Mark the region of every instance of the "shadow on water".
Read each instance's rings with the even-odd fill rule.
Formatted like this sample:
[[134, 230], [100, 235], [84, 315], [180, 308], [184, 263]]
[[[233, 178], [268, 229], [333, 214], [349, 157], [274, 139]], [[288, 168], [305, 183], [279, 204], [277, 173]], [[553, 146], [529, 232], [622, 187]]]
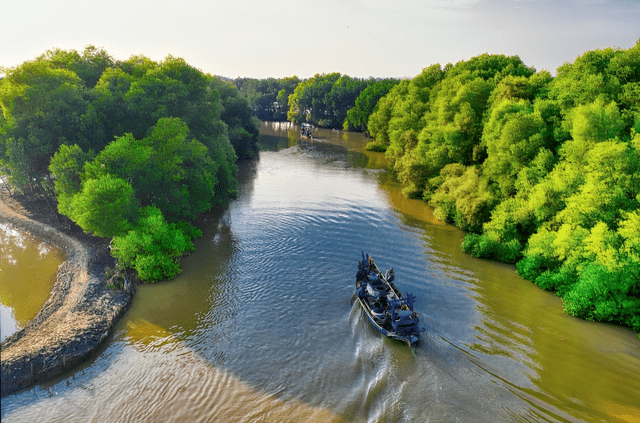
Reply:
[[[563, 316], [557, 298], [516, 277], [512, 267], [473, 259], [459, 251], [463, 233], [436, 220], [424, 204], [402, 197], [399, 186], [380, 169], [384, 155], [359, 151], [366, 140], [335, 131], [318, 132], [318, 140], [301, 142], [296, 126], [288, 124], [263, 125], [261, 158], [240, 164], [239, 198], [228, 207], [201, 218], [202, 238], [196, 240], [196, 252], [182, 260], [183, 273], [172, 282], [140, 287], [136, 298], [100, 357], [89, 366], [48, 388], [56, 395], [37, 400], [41, 387], [2, 402], [2, 420], [27, 421], [46, 414], [53, 421], [112, 420], [124, 415], [134, 421], [426, 421], [628, 421], [638, 413], [634, 400], [638, 379], [629, 376], [640, 363], [632, 335], [617, 327], [606, 342], [599, 341], [603, 327]], [[359, 305], [350, 303], [356, 267], [362, 249], [372, 254], [382, 268], [394, 266], [399, 286], [419, 297], [415, 307], [426, 329], [414, 356], [406, 345], [381, 337], [365, 319]], [[595, 378], [581, 370], [598, 372], [594, 367], [610, 360]]]

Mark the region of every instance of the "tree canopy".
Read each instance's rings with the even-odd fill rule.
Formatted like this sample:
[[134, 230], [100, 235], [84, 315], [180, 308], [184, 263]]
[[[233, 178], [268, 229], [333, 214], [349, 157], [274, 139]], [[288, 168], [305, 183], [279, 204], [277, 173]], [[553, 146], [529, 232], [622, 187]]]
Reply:
[[433, 206], [435, 215], [468, 231], [462, 249], [475, 256], [516, 263], [518, 274], [563, 297], [566, 312], [588, 319], [619, 322], [640, 331], [640, 263], [637, 250], [638, 214], [640, 206], [640, 43], [628, 50], [608, 49], [591, 51], [560, 67], [554, 79], [547, 71], [538, 72], [525, 66], [517, 56], [481, 55], [454, 65], [433, 65], [411, 80], [401, 82], [380, 99], [368, 122], [368, 130], [375, 139], [373, 149], [385, 150], [392, 170], [404, 185], [404, 194], [424, 199]]
[[295, 123], [308, 123], [325, 127], [339, 129], [345, 125], [348, 110], [352, 108], [361, 91], [374, 82], [370, 79], [366, 80], [351, 77], [337, 73], [317, 74], [313, 77], [303, 81], [298, 84], [288, 100], [289, 109], [287, 115], [288, 120]]
[[[37, 191], [56, 198], [59, 212], [67, 216], [87, 231], [102, 237], [127, 238], [129, 243], [164, 233], [175, 247], [154, 251], [162, 256], [148, 256], [147, 243], [140, 241], [138, 255], [147, 258], [133, 259], [130, 253], [120, 255], [123, 264], [135, 266], [141, 277], [153, 281], [174, 276], [179, 269], [176, 259], [190, 248], [190, 242], [179, 241], [176, 230], [189, 239], [198, 233], [189, 224], [215, 204], [225, 204], [236, 189], [237, 159], [253, 157], [257, 154], [258, 122], [252, 117], [250, 105], [234, 85], [196, 69], [180, 58], [168, 56], [161, 62], [155, 62], [143, 56], [134, 56], [125, 61], [116, 61], [102, 49], [90, 45], [82, 52], [55, 49], [14, 68], [6, 69], [6, 77], [0, 80], [0, 170], [14, 189], [29, 195]], [[143, 271], [137, 263], [164, 263], [162, 272]], [[145, 224], [156, 228], [153, 236]], [[176, 263], [170, 266], [166, 260]]]
[[248, 101], [254, 116], [262, 121], [287, 121], [288, 103], [289, 97], [294, 91], [301, 80], [296, 76], [278, 79], [272, 78], [263, 79], [238, 78], [233, 81], [240, 92]]

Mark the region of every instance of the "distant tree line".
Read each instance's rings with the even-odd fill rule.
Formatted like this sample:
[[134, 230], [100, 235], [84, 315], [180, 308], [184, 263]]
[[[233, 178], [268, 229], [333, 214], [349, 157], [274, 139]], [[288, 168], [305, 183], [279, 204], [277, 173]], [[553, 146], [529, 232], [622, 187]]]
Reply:
[[377, 107], [378, 100], [400, 81], [396, 79], [387, 79], [377, 80], [372, 78], [366, 79], [354, 78], [338, 73], [330, 74], [317, 74], [312, 78], [301, 80], [295, 76], [281, 79], [262, 79], [238, 78], [234, 82], [240, 91], [250, 103], [254, 116], [263, 121], [283, 121], [288, 120], [295, 123], [306, 123], [328, 128], [361, 131], [367, 131], [367, 124], [369, 116]]
[[151, 281], [172, 278], [180, 271], [178, 260], [185, 252], [194, 249], [191, 239], [200, 233], [191, 224], [199, 214], [209, 210], [213, 205], [226, 203], [236, 190], [237, 159], [256, 156], [259, 126], [246, 100], [232, 83], [204, 73], [188, 64], [182, 59], [169, 56], [159, 63], [142, 56], [134, 56], [125, 61], [116, 61], [103, 50], [90, 46], [81, 53], [56, 49], [14, 68], [3, 69], [5, 76], [0, 82], [0, 172], [12, 188], [27, 195], [39, 193], [56, 200], [58, 211], [75, 222], [86, 231], [102, 237], [113, 237], [112, 253], [123, 265], [135, 268], [142, 280]]
[[248, 101], [253, 114], [257, 118], [262, 121], [287, 121], [288, 103], [289, 97], [294, 91], [300, 80], [295, 76], [291, 77], [279, 79], [271, 78], [264, 79], [238, 78], [233, 81], [240, 92]]

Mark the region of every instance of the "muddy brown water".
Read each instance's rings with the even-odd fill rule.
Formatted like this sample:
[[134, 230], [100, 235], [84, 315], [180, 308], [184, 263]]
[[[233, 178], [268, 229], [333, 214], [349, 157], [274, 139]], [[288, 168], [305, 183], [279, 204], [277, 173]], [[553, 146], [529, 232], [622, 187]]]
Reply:
[[57, 267], [61, 264], [64, 257], [60, 249], [49, 244], [42, 242], [26, 233], [19, 232], [9, 225], [0, 224], [0, 300], [1, 336], [2, 340], [27, 324], [38, 312], [48, 298], [56, 278]]
[[[640, 422], [640, 342], [630, 329], [584, 321], [562, 314], [561, 299], [516, 276], [514, 267], [468, 257], [459, 250], [464, 233], [437, 220], [422, 202], [404, 199], [400, 185], [386, 173], [384, 154], [362, 152], [366, 139], [360, 134], [315, 130], [316, 140], [300, 140], [298, 127], [284, 123], [262, 124], [260, 159], [241, 163], [239, 197], [230, 205], [199, 220], [204, 236], [196, 241], [196, 251], [182, 261], [183, 272], [174, 281], [139, 287], [131, 306], [100, 353], [76, 372], [2, 400], [2, 422], [68, 421], [341, 422], [486, 422], [545, 421]], [[365, 319], [357, 304], [351, 306], [356, 267], [362, 250], [371, 253], [381, 268], [394, 267], [398, 287], [417, 296], [415, 307], [426, 330], [415, 353], [401, 343], [381, 338]]]

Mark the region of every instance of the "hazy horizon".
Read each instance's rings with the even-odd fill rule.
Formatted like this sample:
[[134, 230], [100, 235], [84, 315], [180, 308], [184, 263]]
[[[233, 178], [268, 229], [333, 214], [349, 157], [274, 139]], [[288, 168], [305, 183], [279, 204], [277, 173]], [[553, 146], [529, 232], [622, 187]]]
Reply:
[[62, 3], [26, 0], [4, 4], [0, 21], [3, 31], [3, 45], [0, 51], [0, 66], [12, 67], [33, 59], [53, 48], [83, 50], [88, 44], [103, 48], [114, 58], [124, 60], [135, 54], [141, 54], [159, 62], [169, 54], [182, 58], [204, 72], [227, 77], [278, 78], [296, 75], [306, 79], [317, 73], [339, 72], [354, 77], [412, 77], [431, 64], [455, 63], [484, 53], [518, 55], [526, 65], [553, 73], [562, 63], [571, 62], [585, 51], [610, 47], [631, 48], [639, 38], [640, 2], [633, 0], [331, 0], [324, 1], [282, 0], [267, 2], [260, 0], [208, 1], [187, 0], [180, 3], [115, 0], [109, 3], [69, 0]]

